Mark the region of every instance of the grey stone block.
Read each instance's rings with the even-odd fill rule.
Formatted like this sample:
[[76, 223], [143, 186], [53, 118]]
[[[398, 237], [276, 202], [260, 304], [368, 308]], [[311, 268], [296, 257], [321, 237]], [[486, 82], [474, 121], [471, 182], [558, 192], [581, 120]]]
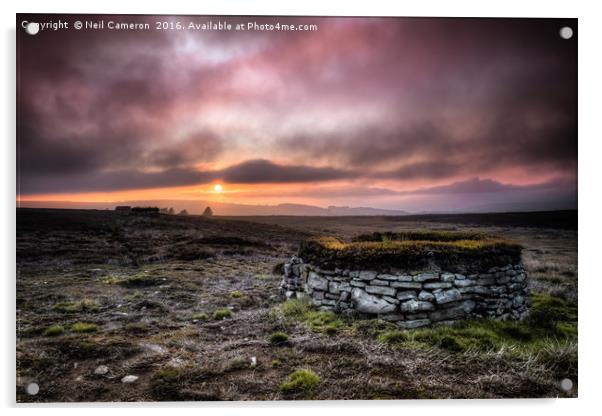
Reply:
[[379, 297], [369, 294], [365, 291], [359, 288], [354, 288], [351, 293], [351, 302], [356, 310], [363, 313], [374, 314], [384, 314], [393, 312], [397, 309], [396, 305], [390, 303]]
[[428, 301], [430, 302], [434, 300], [435, 299], [435, 295], [428, 291], [423, 290], [419, 293], [418, 298], [418, 300], [423, 301]]
[[420, 273], [414, 276], [413, 277], [413, 281], [417, 282], [421, 282], [437, 280], [439, 279], [439, 277], [437, 273]]
[[383, 296], [383, 299], [391, 303], [396, 304], [396, 305], [400, 303], [401, 302], [397, 299], [393, 297], [388, 296], [384, 295], [386, 296]]
[[342, 291], [350, 291], [350, 284], [346, 282], [342, 282], [332, 281], [329, 284], [329, 290], [331, 293], [338, 294]]
[[398, 313], [391, 313], [389, 314], [385, 314], [379, 315], [379, 318], [390, 322], [396, 322], [404, 320], [404, 316]]
[[402, 289], [420, 289], [422, 288], [422, 284], [417, 282], [405, 282], [393, 281], [395, 282], [391, 282], [390, 287]]
[[453, 284], [449, 282], [429, 282], [423, 284], [424, 289], [441, 289], [450, 288], [454, 285]]
[[453, 302], [461, 299], [462, 295], [457, 289], [451, 289], [449, 290], [443, 291], [435, 294], [435, 299], [438, 305], [439, 304], [443, 304]]
[[359, 279], [369, 281], [375, 279], [377, 275], [377, 272], [373, 271], [360, 271], [359, 275]]
[[372, 285], [364, 287], [367, 293], [374, 294], [391, 296], [395, 296], [396, 292], [396, 290], [397, 289], [386, 286], [370, 286]]
[[377, 274], [377, 279], [385, 280], [390, 281], [412, 281], [412, 277], [408, 275], [399, 275], [383, 274], [379, 274], [378, 276]]
[[428, 319], [417, 319], [419, 320], [401, 321], [397, 322], [396, 325], [402, 329], [412, 329], [427, 326], [431, 324], [431, 321]]
[[420, 301], [414, 299], [401, 303], [400, 310], [405, 313], [410, 313], [426, 311], [430, 311], [434, 310], [434, 306], [432, 303], [424, 301]]
[[328, 289], [328, 284], [329, 284], [328, 280], [322, 277], [314, 271], [310, 272], [307, 284], [311, 289], [318, 290], [327, 291]]
[[396, 296], [397, 299], [401, 301], [409, 300], [411, 299], [415, 299], [417, 296], [417, 292], [415, 291], [399, 291]]
[[476, 281], [472, 280], [456, 280], [453, 284], [457, 287], [467, 287], [476, 285]]
[[440, 277], [440, 280], [443, 282], [453, 282], [455, 279], [455, 275], [450, 273], [442, 273]]

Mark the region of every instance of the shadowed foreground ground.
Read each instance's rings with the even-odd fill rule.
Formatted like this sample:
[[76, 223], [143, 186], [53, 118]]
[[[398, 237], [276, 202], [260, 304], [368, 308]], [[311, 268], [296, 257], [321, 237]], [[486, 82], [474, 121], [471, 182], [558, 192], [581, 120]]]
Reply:
[[[512, 224], [461, 220], [451, 218], [398, 220], [379, 217], [355, 218], [266, 217], [262, 218], [136, 217], [105, 211], [83, 211], [22, 209], [17, 211], [17, 400], [25, 402], [74, 401], [348, 399], [542, 397], [577, 396], [577, 334], [576, 330], [577, 232], [570, 227], [550, 228], [548, 221], [513, 217]], [[296, 252], [299, 242], [310, 235], [332, 234], [344, 237], [379, 230], [395, 231], [426, 228], [459, 230], [478, 229], [511, 238], [524, 246], [523, 259], [535, 290], [533, 318], [522, 323], [473, 322], [457, 328], [438, 328], [410, 332], [400, 331], [383, 321], [349, 321], [330, 313], [314, 311], [301, 302], [284, 302], [277, 296], [280, 279], [278, 266]], [[312, 371], [319, 379], [303, 380], [291, 388], [283, 387], [290, 374], [302, 368]], [[571, 378], [575, 387], [567, 393], [558, 386], [563, 378]], [[28, 395], [24, 388], [33, 381], [41, 386], [38, 395]], [[139, 377], [132, 383], [121, 382], [126, 375]]]

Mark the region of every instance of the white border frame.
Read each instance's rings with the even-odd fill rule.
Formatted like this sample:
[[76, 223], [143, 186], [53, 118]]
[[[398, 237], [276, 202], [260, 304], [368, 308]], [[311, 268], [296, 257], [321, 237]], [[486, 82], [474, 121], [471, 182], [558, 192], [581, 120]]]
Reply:
[[[3, 27], [2, 81], [4, 94], [1, 115], [5, 133], [2, 141], [2, 211], [0, 227], [2, 233], [0, 259], [4, 272], [1, 276], [3, 303], [1, 357], [4, 361], [0, 391], [3, 405], [11, 408], [9, 414], [41, 411], [49, 415], [81, 414], [104, 415], [109, 407], [127, 408], [128, 413], [139, 409], [148, 415], [164, 415], [168, 407], [179, 407], [186, 413], [204, 414], [242, 412], [248, 415], [293, 415], [340, 410], [350, 415], [361, 414], [372, 408], [384, 413], [401, 412], [427, 412], [453, 414], [505, 415], [522, 410], [565, 415], [575, 411], [587, 413], [595, 408], [601, 372], [600, 363], [599, 304], [602, 291], [599, 261], [600, 224], [602, 201], [600, 194], [600, 124], [602, 57], [600, 50], [602, 16], [596, 2], [511, 0], [492, 2], [472, 0], [399, 2], [374, 0], [360, 2], [312, 0], [289, 2], [275, 0], [187, 1], [168, 0], [126, 3], [122, 0], [105, 0], [101, 2], [85, 2], [74, 0], [29, 0], [16, 3], [1, 2]], [[479, 17], [570, 17], [579, 19], [579, 229], [579, 333], [579, 398], [558, 400], [549, 399], [493, 400], [372, 401], [308, 402], [265, 402], [125, 404], [64, 404], [36, 406], [15, 405], [15, 160], [15, 17], [16, 13], [108, 13], [252, 15], [412, 16]]]

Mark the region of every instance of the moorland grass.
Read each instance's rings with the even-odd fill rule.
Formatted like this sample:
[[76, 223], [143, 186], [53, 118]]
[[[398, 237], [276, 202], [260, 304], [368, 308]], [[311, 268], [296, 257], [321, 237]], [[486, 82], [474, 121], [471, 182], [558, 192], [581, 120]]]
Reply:
[[221, 320], [229, 318], [233, 315], [230, 309], [222, 308], [219, 309], [216, 309], [213, 313], [213, 318], [216, 320]]
[[377, 337], [380, 342], [387, 344], [394, 344], [405, 341], [409, 338], [407, 332], [399, 330], [388, 330], [380, 333]]
[[271, 309], [268, 315], [268, 319], [278, 322], [284, 326], [288, 326], [300, 322], [304, 323], [314, 332], [325, 333], [329, 335], [333, 335], [337, 333], [338, 329], [347, 327], [347, 325], [341, 316], [331, 311], [319, 311], [313, 310], [308, 299], [304, 298], [302, 299], [290, 299]]
[[97, 312], [99, 309], [99, 304], [92, 300], [86, 298], [78, 301], [67, 301], [58, 303], [53, 306], [53, 310], [58, 312], [65, 313], [91, 312]]
[[378, 340], [384, 343], [414, 348], [431, 347], [437, 347], [455, 353], [478, 352], [483, 353], [505, 349], [520, 355], [535, 353], [555, 343], [571, 343], [577, 341], [577, 306], [561, 299], [546, 295], [532, 294], [532, 309], [529, 317], [523, 321], [503, 321], [488, 319], [463, 321], [450, 326], [445, 325], [404, 331], [385, 329], [376, 336]]
[[63, 326], [59, 325], [51, 325], [43, 332], [44, 336], [50, 337], [62, 335], [65, 331]]
[[208, 316], [207, 313], [203, 312], [197, 312], [199, 313], [194, 313], [191, 317], [191, 319], [195, 320], [199, 320], [204, 321], [208, 320]]
[[429, 230], [427, 231], [412, 231], [396, 232], [376, 232], [368, 234], [362, 234], [353, 238], [353, 242], [360, 242], [413, 241], [429, 241], [454, 242], [466, 240], [481, 241], [493, 238], [493, 236], [481, 232], [459, 231], [435, 230]]
[[552, 351], [563, 350], [569, 361], [577, 358], [569, 355], [577, 341], [577, 305], [559, 298], [540, 294], [531, 294], [532, 306], [529, 317], [522, 321], [503, 321], [487, 319], [460, 321], [454, 325], [443, 325], [410, 330], [401, 330], [393, 323], [378, 319], [366, 320], [355, 320], [343, 317], [330, 311], [315, 311], [307, 299], [290, 299], [275, 307], [268, 314], [268, 319], [281, 324], [283, 328], [290, 327], [300, 323], [305, 325], [314, 332], [327, 334], [342, 333], [361, 338], [370, 338], [394, 348], [409, 348], [413, 349], [436, 348], [455, 354], [484, 354], [499, 351], [518, 357], [526, 357], [533, 354], [553, 355]]
[[74, 323], [71, 327], [71, 332], [82, 333], [86, 333], [93, 332], [97, 331], [97, 325], [93, 323], [92, 323], [76, 322], [78, 323]]
[[328, 268], [334, 267], [380, 269], [391, 267], [414, 269], [424, 267], [433, 262], [442, 267], [448, 267], [452, 269], [456, 266], [462, 265], [481, 270], [494, 266], [503, 266], [507, 264], [517, 264], [520, 260], [521, 246], [494, 236], [478, 233], [424, 231], [423, 232], [391, 233], [377, 233], [356, 237], [352, 242], [345, 242], [335, 237], [316, 237], [305, 240], [300, 246], [299, 255], [307, 262], [318, 264]]
[[280, 332], [273, 332], [269, 337], [269, 341], [271, 344], [278, 345], [285, 343], [288, 341], [288, 336], [286, 333]]
[[299, 369], [294, 372], [288, 376], [287, 380], [283, 382], [280, 386], [280, 390], [284, 393], [299, 392], [307, 392], [311, 391], [317, 387], [320, 383], [320, 377], [313, 371], [309, 369]]

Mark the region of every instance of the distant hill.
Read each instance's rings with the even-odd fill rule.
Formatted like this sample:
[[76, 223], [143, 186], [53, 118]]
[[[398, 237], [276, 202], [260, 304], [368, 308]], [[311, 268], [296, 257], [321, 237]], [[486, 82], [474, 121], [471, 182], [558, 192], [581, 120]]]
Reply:
[[316, 206], [300, 204], [256, 205], [251, 205], [224, 203], [212, 201], [180, 200], [140, 200], [136, 201], [96, 202], [52, 201], [21, 201], [19, 207], [40, 208], [102, 209], [113, 209], [118, 205], [141, 206], [156, 206], [162, 208], [173, 207], [176, 212], [186, 209], [191, 215], [201, 215], [207, 206], [211, 207], [215, 215], [240, 216], [270, 216], [275, 215], [298, 216], [394, 216], [407, 215], [407, 211], [399, 210], [390, 210], [365, 207], [330, 206], [326, 208]]

